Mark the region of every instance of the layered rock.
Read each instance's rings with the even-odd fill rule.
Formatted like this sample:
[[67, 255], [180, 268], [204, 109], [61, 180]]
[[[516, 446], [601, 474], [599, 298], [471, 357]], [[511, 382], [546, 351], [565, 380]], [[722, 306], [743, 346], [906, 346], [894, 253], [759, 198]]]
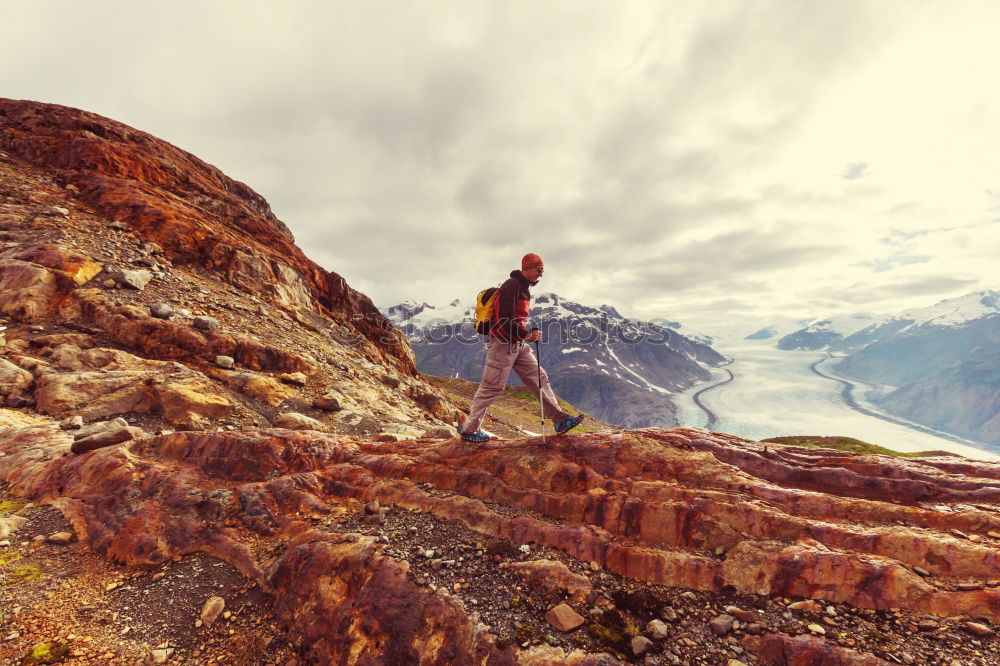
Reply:
[[[486, 536], [557, 549], [601, 569], [651, 583], [718, 592], [729, 587], [745, 594], [809, 598], [870, 609], [903, 608], [936, 615], [1000, 620], [1000, 563], [995, 555], [1000, 523], [994, 508], [1000, 496], [1000, 465], [966, 462], [961, 473], [945, 471], [949, 464], [874, 456], [833, 455], [857, 474], [906, 478], [934, 497], [932, 505], [863, 498], [856, 483], [844, 493], [832, 482], [822, 491], [782, 487], [766, 479], [780, 468], [804, 467], [801, 458], [775, 459], [760, 444], [693, 430], [648, 430], [562, 437], [544, 448], [536, 438], [473, 446], [456, 439], [379, 442], [307, 431], [180, 432], [65, 458], [73, 437], [54, 424], [0, 430], [0, 476], [16, 493], [58, 505], [72, 522], [80, 539], [107, 557], [131, 565], [156, 565], [180, 554], [203, 550], [230, 562], [274, 594], [276, 609], [302, 647], [318, 662], [336, 661], [349, 652], [422, 663], [517, 663], [516, 653], [499, 649], [450, 595], [415, 586], [404, 562], [388, 554], [382, 544], [361, 534], [311, 527], [326, 516], [353, 511], [372, 500], [453, 521]], [[840, 654], [836, 645], [768, 635], [747, 642], [762, 654]], [[586, 596], [583, 583], [557, 566], [520, 565], [530, 583]], [[269, 558], [248, 547], [247, 535], [287, 542], [282, 555]], [[965, 503], [971, 486], [978, 486], [976, 505]]]

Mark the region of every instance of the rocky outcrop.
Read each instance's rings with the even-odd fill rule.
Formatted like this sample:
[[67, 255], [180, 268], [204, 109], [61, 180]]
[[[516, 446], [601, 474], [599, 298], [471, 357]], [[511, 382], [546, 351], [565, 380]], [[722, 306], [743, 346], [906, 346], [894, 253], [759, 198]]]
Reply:
[[[858, 483], [845, 495], [833, 480], [823, 490], [782, 487], [766, 478], [805, 464], [801, 457], [775, 458], [760, 444], [694, 430], [641, 430], [598, 435], [566, 435], [543, 448], [537, 438], [491, 443], [477, 448], [460, 440], [370, 441], [309, 431], [180, 432], [64, 458], [73, 436], [53, 424], [0, 430], [0, 477], [21, 495], [57, 504], [70, 519], [80, 539], [108, 558], [130, 565], [156, 565], [184, 553], [204, 550], [229, 562], [274, 593], [277, 612], [313, 660], [335, 661], [351, 650], [387, 659], [393, 654], [416, 663], [512, 663], [453, 597], [415, 584], [407, 565], [376, 539], [342, 529], [313, 527], [325, 518], [381, 504], [450, 521], [487, 537], [558, 550], [599, 570], [654, 584], [717, 592], [731, 588], [742, 594], [812, 599], [864, 609], [907, 609], [942, 617], [962, 616], [1000, 623], [1000, 563], [995, 556], [1000, 520], [992, 508], [1000, 497], [1000, 465], [966, 462], [962, 472], [947, 471], [948, 463], [844, 454], [816, 457], [817, 468], [837, 461], [860, 477], [889, 477], [918, 486], [932, 502], [897, 503], [863, 496]], [[506, 568], [521, 572], [527, 584], [574, 598], [591, 598], [584, 578], [560, 566], [528, 562]], [[762, 635], [746, 641], [761, 654], [841, 654], [825, 640]], [[248, 547], [242, 531], [287, 544], [271, 559]], [[977, 504], [967, 504], [973, 485]]]
[[[0, 149], [50, 173], [63, 185], [71, 185], [79, 201], [109, 219], [126, 224], [148, 242], [154, 242], [175, 264], [195, 264], [211, 269], [237, 287], [261, 295], [280, 307], [321, 315], [338, 321], [350, 339], [355, 333], [372, 360], [388, 363], [407, 373], [414, 373], [413, 355], [402, 336], [385, 319], [366, 296], [350, 288], [341, 276], [324, 270], [303, 255], [286, 226], [274, 216], [265, 198], [194, 156], [159, 139], [118, 122], [88, 112], [57, 105], [0, 99]], [[30, 268], [31, 259], [14, 258], [9, 266], [0, 265], [0, 293], [16, 290], [23, 294], [19, 302], [46, 308], [60, 292], [51, 274]], [[33, 317], [37, 312], [29, 308], [18, 311], [18, 317]]]
[[[89, 420], [120, 416], [143, 420], [147, 429], [258, 426], [270, 423], [278, 412], [295, 411], [322, 422], [323, 431], [376, 433], [386, 426], [415, 421], [424, 427], [442, 427], [457, 420], [456, 408], [415, 374], [411, 349], [365, 297], [306, 259], [260, 196], [192, 156], [148, 135], [96, 115], [60, 106], [0, 100], [0, 320], [0, 349], [7, 354], [0, 369], [0, 397], [4, 406], [37, 410], [53, 416], [76, 415]], [[93, 347], [130, 353], [128, 363], [84, 368], [72, 358]], [[340, 407], [320, 398], [342, 381], [348, 385], [336, 394]]]

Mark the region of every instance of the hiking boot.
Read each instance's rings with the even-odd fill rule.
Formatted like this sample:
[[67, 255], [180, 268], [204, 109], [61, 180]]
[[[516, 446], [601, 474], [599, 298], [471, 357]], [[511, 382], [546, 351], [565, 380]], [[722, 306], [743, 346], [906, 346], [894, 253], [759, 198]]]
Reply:
[[562, 434], [579, 425], [584, 419], [584, 414], [578, 414], [577, 416], [571, 417], [566, 419], [555, 426], [556, 432], [558, 434]]
[[488, 434], [481, 430], [477, 430], [477, 431], [470, 433], [463, 431], [460, 432], [461, 438], [467, 441], [481, 443], [488, 441], [491, 438]]

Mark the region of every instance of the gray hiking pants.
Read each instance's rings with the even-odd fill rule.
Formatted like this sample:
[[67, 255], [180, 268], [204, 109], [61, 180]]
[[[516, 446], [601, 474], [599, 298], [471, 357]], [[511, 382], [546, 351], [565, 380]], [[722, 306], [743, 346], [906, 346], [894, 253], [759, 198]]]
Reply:
[[[487, 344], [487, 357], [482, 380], [479, 386], [472, 403], [469, 416], [463, 427], [464, 432], [473, 432], [479, 429], [488, 408], [504, 389], [511, 369], [513, 369], [529, 391], [538, 398], [540, 393], [545, 417], [558, 423], [571, 416], [559, 408], [557, 399], [551, 387], [544, 369], [539, 373], [539, 366], [529, 344], [520, 342], [510, 343], [491, 336]], [[539, 374], [541, 380], [541, 391], [539, 391]]]

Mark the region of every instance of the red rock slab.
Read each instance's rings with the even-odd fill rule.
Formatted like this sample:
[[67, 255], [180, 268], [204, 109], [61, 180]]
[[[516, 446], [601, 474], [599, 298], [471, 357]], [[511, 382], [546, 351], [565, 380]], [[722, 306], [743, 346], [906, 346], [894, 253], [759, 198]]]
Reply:
[[447, 594], [419, 587], [407, 574], [408, 564], [379, 554], [381, 548], [372, 538], [310, 531], [292, 540], [286, 552], [267, 569], [266, 580], [268, 587], [275, 595], [275, 615], [290, 628], [290, 638], [300, 645], [309, 663], [436, 664], [474, 664], [495, 665], [516, 663], [510, 652], [503, 652], [496, 648], [490, 635], [476, 630], [474, 622], [456, 599]]
[[566, 565], [559, 561], [553, 560], [533, 560], [524, 562], [506, 562], [501, 564], [501, 568], [508, 569], [522, 577], [528, 586], [548, 592], [560, 591], [566, 593], [573, 600], [579, 602], [586, 601], [592, 590], [592, 585], [587, 577], [573, 573]]
[[864, 608], [905, 608], [947, 616], [966, 615], [989, 618], [993, 621], [1000, 619], [1000, 591], [988, 589], [965, 592], [942, 592], [896, 561], [887, 558], [837, 551], [813, 542], [784, 543], [773, 541], [745, 541], [729, 552], [722, 565], [722, 574], [725, 582], [741, 592], [771, 596], [800, 597], [822, 599], [835, 603], [845, 603]]
[[819, 664], [834, 666], [891, 666], [891, 662], [886, 661], [872, 655], [863, 654], [850, 649], [841, 647], [822, 638], [803, 635], [793, 637], [783, 634], [767, 633], [760, 636], [747, 636], [741, 640], [742, 645], [749, 651], [755, 654], [761, 663], [788, 666], [813, 666]]
[[151, 358], [184, 361], [196, 364], [207, 364], [219, 355], [230, 356], [248, 369], [280, 372], [311, 372], [315, 371], [305, 359], [289, 352], [246, 338], [236, 338], [215, 330], [199, 330], [186, 325], [152, 317], [139, 308], [117, 305], [96, 289], [82, 289], [73, 293], [73, 306], [84, 319], [103, 328], [113, 340]]

